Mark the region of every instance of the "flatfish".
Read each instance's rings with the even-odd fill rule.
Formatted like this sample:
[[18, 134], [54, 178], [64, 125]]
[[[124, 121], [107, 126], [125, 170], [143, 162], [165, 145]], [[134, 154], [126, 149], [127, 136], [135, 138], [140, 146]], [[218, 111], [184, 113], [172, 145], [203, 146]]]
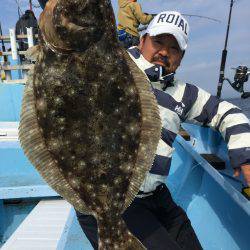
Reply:
[[128, 230], [121, 215], [134, 199], [147, 172], [151, 167], [160, 137], [161, 131], [161, 123], [157, 103], [149, 83], [144, 75], [132, 61], [125, 50], [120, 47], [116, 35], [115, 20], [110, 0], [50, 0], [40, 17], [40, 49], [34, 69], [30, 71], [29, 79], [24, 92], [19, 131], [19, 136], [22, 147], [28, 158], [48, 184], [59, 194], [73, 205], [75, 209], [83, 213], [95, 215], [98, 223], [99, 243], [99, 249], [144, 249], [142, 245]]

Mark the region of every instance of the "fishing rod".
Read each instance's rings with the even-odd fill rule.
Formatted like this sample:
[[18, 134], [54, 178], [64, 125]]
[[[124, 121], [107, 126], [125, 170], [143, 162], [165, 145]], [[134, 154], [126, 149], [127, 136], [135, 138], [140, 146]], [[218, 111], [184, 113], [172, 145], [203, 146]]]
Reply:
[[29, 7], [30, 11], [34, 11], [32, 9], [33, 3], [32, 5], [32, 0], [29, 0]]
[[221, 57], [220, 72], [219, 80], [217, 90], [217, 97], [220, 98], [221, 96], [221, 92], [223, 83], [225, 79], [225, 69], [227, 57], [227, 45], [229, 33], [231, 20], [232, 12], [234, 1], [235, 0], [231, 0], [230, 6], [229, 17], [228, 15], [227, 30], [225, 42], [224, 49], [223, 49]]
[[227, 56], [227, 46], [229, 33], [231, 20], [232, 11], [233, 5], [235, 1], [233, 0], [231, 0], [230, 7], [229, 15], [228, 20], [226, 35], [224, 48], [222, 52], [221, 63], [220, 68], [220, 72], [218, 85], [217, 90], [217, 97], [220, 98], [221, 96], [222, 86], [225, 79], [224, 75], [225, 67]]
[[224, 48], [222, 52], [219, 80], [217, 90], [217, 97], [220, 98], [223, 84], [224, 81], [226, 81], [237, 91], [243, 94], [240, 97], [244, 99], [250, 97], [250, 92], [244, 92], [244, 85], [248, 80], [250, 73], [250, 72], [247, 66], [243, 65], [241, 65], [236, 68], [231, 68], [235, 70], [234, 82], [230, 81], [230, 79], [226, 78], [225, 77], [225, 68], [227, 56], [227, 48], [229, 33], [231, 20], [233, 4], [234, 4], [235, 0], [231, 0], [227, 28], [225, 42]]
[[[2, 52], [6, 52], [6, 50], [3, 38], [2, 38], [1, 38], [1, 42], [2, 46]], [[2, 26], [0, 21], [0, 33], [1, 37], [2, 37], [3, 35], [2, 30]], [[3, 56], [4, 60], [4, 62], [5, 64], [8, 60], [7, 56], [5, 55]]]
[[217, 22], [219, 22], [220, 24], [221, 20], [220, 20], [206, 16], [200, 15], [188, 14], [182, 13], [183, 16], [194, 17], [196, 17], [206, 19]]
[[[207, 20], [218, 22], [220, 23], [221, 21], [217, 19], [206, 16], [201, 15], [189, 14], [184, 14], [186, 13], [182, 14], [181, 12], [181, 15], [191, 17], [195, 17], [205, 19], [209, 19]], [[143, 31], [147, 29], [147, 25], [140, 27], [138, 29], [139, 32]], [[153, 13], [155, 14], [151, 14], [152, 16], [156, 16], [158, 14]]]
[[19, 1], [17, 0], [15, 0], [15, 1], [17, 5], [18, 10], [18, 14], [19, 20], [22, 14], [23, 16], [23, 13], [20, 7]]

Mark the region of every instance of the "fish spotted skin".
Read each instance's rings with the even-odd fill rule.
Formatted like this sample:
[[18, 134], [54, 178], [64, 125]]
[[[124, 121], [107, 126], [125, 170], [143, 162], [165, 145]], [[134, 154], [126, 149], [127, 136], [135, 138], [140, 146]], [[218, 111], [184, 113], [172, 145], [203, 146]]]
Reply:
[[73, 1], [59, 0], [50, 0], [40, 18], [41, 35], [41, 49], [24, 95], [19, 134], [21, 143], [27, 156], [45, 179], [55, 190], [72, 204], [77, 210], [94, 215], [98, 221], [99, 243], [99, 249], [143, 249], [141, 243], [129, 233], [122, 219], [121, 215], [130, 204], [137, 193], [146, 173], [150, 169], [159, 139], [161, 127], [157, 104], [146, 78], [135, 65], [123, 49], [119, 47], [116, 36], [114, 19], [110, 1], [104, 0], [77, 0]]

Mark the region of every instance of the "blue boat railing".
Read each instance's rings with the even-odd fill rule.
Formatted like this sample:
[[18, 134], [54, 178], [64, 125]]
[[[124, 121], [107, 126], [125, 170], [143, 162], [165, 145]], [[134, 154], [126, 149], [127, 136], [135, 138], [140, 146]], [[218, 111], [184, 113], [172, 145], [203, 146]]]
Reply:
[[27, 34], [16, 35], [15, 28], [9, 28], [9, 35], [0, 35], [0, 39], [6, 46], [8, 50], [6, 51], [0, 51], [0, 64], [0, 68], [1, 74], [0, 83], [4, 83], [11, 84], [19, 83], [24, 84], [27, 78], [27, 73], [30, 68], [30, 62], [27, 60], [21, 60], [21, 56], [25, 56], [27, 51], [20, 51], [18, 48], [18, 41], [27, 41], [28, 48], [33, 47], [38, 36], [38, 35], [33, 33], [33, 27], [30, 28], [26, 28]]

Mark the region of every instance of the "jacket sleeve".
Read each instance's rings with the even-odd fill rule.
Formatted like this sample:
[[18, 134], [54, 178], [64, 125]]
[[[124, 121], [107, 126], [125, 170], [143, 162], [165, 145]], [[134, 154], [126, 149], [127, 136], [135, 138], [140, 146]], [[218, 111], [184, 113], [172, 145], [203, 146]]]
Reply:
[[142, 24], [146, 25], [147, 24], [153, 19], [153, 16], [149, 14], [146, 14], [142, 12], [141, 5], [139, 3], [135, 2], [134, 2], [132, 6], [131, 4], [132, 11], [137, 20]]
[[205, 91], [193, 85], [190, 85], [193, 89], [196, 94], [191, 96], [195, 98], [194, 99], [191, 108], [187, 114], [186, 120], [192, 123], [204, 125], [208, 126], [220, 132], [228, 146], [228, 152], [232, 167], [236, 168], [244, 164], [250, 163], [250, 130], [249, 119], [242, 113], [241, 109], [234, 105], [226, 101], [218, 99], [217, 97], [211, 95]]

